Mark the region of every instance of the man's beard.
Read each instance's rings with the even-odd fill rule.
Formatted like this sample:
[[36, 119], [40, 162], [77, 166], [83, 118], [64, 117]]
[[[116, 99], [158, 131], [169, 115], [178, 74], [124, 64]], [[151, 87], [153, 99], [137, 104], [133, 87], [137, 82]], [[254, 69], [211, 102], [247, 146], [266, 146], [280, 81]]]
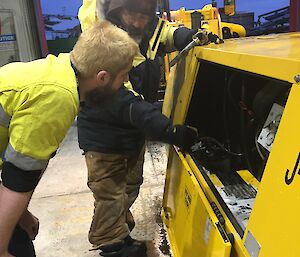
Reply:
[[145, 33], [145, 30], [141, 30], [134, 28], [136, 27], [130, 26], [126, 26], [126, 24], [123, 28], [130, 36], [131, 37], [135, 40], [136, 43], [140, 44], [142, 40]]
[[86, 94], [86, 103], [91, 106], [94, 107], [100, 106], [106, 103], [115, 95], [116, 91], [112, 89], [112, 82], [109, 82], [106, 86], [97, 88], [91, 91]]
[[127, 33], [128, 31], [128, 33], [134, 40], [137, 44], [140, 44], [142, 40], [144, 35], [144, 31], [139, 31], [134, 28], [128, 28]]

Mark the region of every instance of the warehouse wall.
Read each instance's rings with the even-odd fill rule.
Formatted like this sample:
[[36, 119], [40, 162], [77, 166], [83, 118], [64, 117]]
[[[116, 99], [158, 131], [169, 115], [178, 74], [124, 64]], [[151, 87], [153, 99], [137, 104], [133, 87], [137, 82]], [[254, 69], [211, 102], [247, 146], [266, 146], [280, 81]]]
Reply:
[[[35, 5], [34, 1], [30, 0], [1, 0], [0, 7], [0, 11], [1, 9], [0, 15], [4, 16], [4, 13], [7, 13], [8, 10], [12, 12], [13, 16], [13, 21], [15, 25], [16, 44], [17, 44], [19, 55], [19, 59], [22, 61], [30, 61], [42, 57], [41, 47], [38, 28], [35, 13]], [[0, 54], [0, 58], [4, 56], [3, 50]]]

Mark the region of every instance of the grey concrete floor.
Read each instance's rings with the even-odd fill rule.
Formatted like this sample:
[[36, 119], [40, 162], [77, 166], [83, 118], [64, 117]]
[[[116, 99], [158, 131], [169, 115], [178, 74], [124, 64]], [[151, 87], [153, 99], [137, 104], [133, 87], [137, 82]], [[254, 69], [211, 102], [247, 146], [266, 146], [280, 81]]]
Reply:
[[[90, 251], [91, 247], [88, 241], [87, 236], [93, 212], [93, 198], [86, 184], [86, 169], [85, 162], [77, 143], [77, 133], [76, 126], [73, 126], [62, 144], [56, 156], [50, 161], [49, 166], [45, 173], [34, 194], [31, 202], [29, 208], [40, 220], [40, 231], [35, 241], [35, 246], [38, 257], [55, 257], [59, 256], [70, 257], [90, 257], [99, 256], [99, 252]], [[162, 144], [148, 143], [145, 156], [144, 175], [144, 182], [139, 196], [135, 204], [133, 205], [132, 210], [137, 225], [130, 235], [134, 238], [147, 241], [148, 257], [160, 257], [171, 256], [165, 237], [165, 232], [160, 220], [160, 211], [163, 194], [164, 183], [167, 160], [167, 146]]]

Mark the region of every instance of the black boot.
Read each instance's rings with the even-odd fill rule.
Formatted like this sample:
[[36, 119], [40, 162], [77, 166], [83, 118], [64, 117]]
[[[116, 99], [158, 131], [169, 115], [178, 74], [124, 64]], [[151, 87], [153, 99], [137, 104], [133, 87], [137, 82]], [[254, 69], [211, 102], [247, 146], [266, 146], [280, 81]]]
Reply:
[[26, 232], [18, 225], [17, 225], [14, 232], [9, 244], [8, 250], [11, 255], [18, 257], [36, 257], [36, 256], [33, 243]]
[[145, 243], [137, 240], [132, 239], [129, 235], [123, 240], [124, 241], [118, 243], [107, 245], [105, 245], [100, 247], [101, 253], [100, 251], [100, 256], [107, 257], [147, 257], [146, 251], [147, 251]]

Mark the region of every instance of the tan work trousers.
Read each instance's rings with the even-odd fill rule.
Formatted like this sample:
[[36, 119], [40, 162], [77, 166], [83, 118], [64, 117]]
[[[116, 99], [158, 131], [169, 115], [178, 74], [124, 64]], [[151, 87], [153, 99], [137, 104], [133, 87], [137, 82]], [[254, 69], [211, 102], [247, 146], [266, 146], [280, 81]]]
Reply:
[[85, 155], [88, 172], [88, 185], [93, 193], [95, 201], [94, 204], [94, 213], [89, 233], [89, 242], [95, 246], [105, 245], [120, 241], [126, 237], [130, 232], [126, 220], [126, 215], [132, 205], [136, 199], [139, 193], [140, 187], [143, 182], [143, 168], [145, 147], [144, 147], [139, 155], [130, 157], [124, 155], [114, 154], [109, 154], [89, 151]]

